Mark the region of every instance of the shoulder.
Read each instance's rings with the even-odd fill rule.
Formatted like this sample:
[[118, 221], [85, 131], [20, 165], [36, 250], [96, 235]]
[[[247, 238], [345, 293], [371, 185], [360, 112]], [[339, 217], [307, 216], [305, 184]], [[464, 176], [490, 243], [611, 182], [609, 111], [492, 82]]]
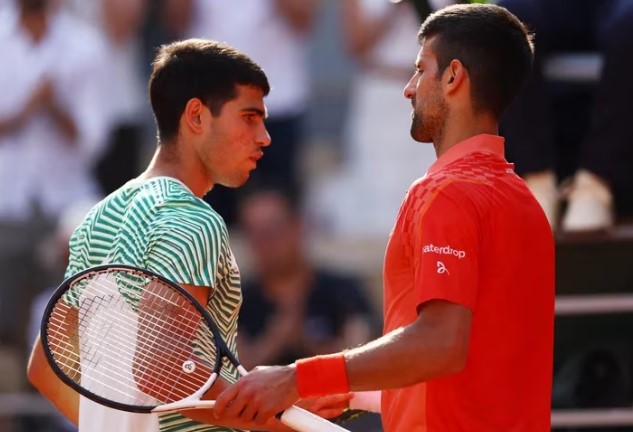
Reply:
[[472, 153], [451, 163], [439, 171], [421, 178], [413, 184], [407, 193], [406, 201], [409, 205], [421, 210], [430, 208], [432, 204], [437, 205], [444, 203], [452, 203], [459, 208], [478, 207], [486, 207], [490, 204], [495, 188], [495, 182], [505, 171], [509, 165], [496, 155], [484, 153]]
[[166, 178], [156, 178], [136, 186], [139, 188], [134, 199], [137, 201], [137, 207], [142, 210], [152, 208], [154, 213], [150, 227], [150, 233], [158, 236], [165, 235], [173, 239], [180, 238], [203, 238], [213, 243], [220, 243], [228, 238], [228, 231], [223, 218], [204, 201], [194, 195], [180, 182], [174, 179]]
[[141, 197], [150, 197], [157, 202], [162, 213], [173, 216], [179, 214], [196, 215], [202, 218], [207, 218], [215, 224], [225, 226], [224, 220], [208, 203], [194, 195], [184, 184], [177, 180], [169, 178], [157, 178], [143, 184], [143, 188], [140, 194]]

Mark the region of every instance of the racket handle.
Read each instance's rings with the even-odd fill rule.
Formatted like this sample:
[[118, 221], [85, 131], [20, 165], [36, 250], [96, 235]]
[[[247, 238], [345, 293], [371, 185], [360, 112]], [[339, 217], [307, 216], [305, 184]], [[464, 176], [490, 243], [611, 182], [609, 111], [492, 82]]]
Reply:
[[[299, 432], [349, 432], [348, 430], [299, 407], [293, 406], [277, 416], [281, 422]], [[151, 413], [156, 413], [187, 410], [188, 409], [209, 409], [214, 407], [216, 401], [210, 400], [184, 400], [164, 405], [159, 406], [153, 409]]]
[[278, 416], [281, 422], [299, 432], [349, 432], [348, 430], [340, 426], [330, 422], [310, 412], [296, 406], [292, 406]]
[[215, 400], [192, 400], [182, 400], [180, 401], [158, 406], [152, 410], [152, 413], [157, 413], [177, 411], [191, 409], [209, 409], [215, 406]]

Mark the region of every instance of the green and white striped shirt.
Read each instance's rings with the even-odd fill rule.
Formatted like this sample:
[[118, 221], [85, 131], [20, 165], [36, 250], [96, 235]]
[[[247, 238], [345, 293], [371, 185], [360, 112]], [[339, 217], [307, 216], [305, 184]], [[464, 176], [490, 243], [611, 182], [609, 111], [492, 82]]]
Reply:
[[[236, 352], [237, 320], [241, 303], [240, 274], [228, 241], [228, 232], [224, 221], [207, 203], [193, 195], [185, 185], [176, 179], [167, 177], [158, 177], [143, 181], [131, 181], [95, 206], [73, 234], [70, 243], [70, 260], [66, 273], [67, 277], [92, 266], [109, 263], [128, 264], [153, 271], [177, 283], [214, 287], [206, 307], [218, 326], [229, 348]], [[235, 431], [228, 428], [200, 424], [178, 414], [160, 415], [159, 428], [161, 432], [198, 432]], [[229, 362], [225, 362], [220, 376], [231, 382], [236, 382], [239, 373]]]

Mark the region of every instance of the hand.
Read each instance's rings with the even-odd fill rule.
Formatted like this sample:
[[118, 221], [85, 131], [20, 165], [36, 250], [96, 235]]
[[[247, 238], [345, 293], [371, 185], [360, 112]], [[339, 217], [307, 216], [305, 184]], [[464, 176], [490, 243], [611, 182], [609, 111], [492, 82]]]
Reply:
[[278, 366], [258, 367], [225, 390], [217, 397], [214, 412], [216, 417], [240, 419], [244, 421], [254, 421], [258, 424], [263, 424], [273, 416], [283, 411], [295, 403], [299, 398], [296, 387], [296, 379], [295, 366]]
[[349, 401], [354, 397], [353, 393], [344, 393], [342, 394], [332, 395], [321, 397], [308, 398], [299, 400], [295, 405], [311, 412], [323, 418], [330, 419], [341, 415], [349, 406]]

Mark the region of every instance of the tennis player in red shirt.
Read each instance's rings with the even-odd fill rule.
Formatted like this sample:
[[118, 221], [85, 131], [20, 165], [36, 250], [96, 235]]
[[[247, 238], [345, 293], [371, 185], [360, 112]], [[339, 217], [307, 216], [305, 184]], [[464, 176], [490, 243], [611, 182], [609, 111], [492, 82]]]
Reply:
[[260, 367], [225, 391], [219, 397], [215, 413], [261, 422], [303, 397], [354, 391], [360, 405], [381, 412], [386, 432], [549, 432], [552, 370], [554, 305], [554, 240], [545, 215], [526, 186], [504, 157], [504, 139], [498, 135], [498, 119], [524, 82], [532, 64], [533, 45], [524, 25], [505, 9], [492, 5], [455, 5], [436, 12], [425, 21], [418, 35], [421, 47], [415, 63], [415, 72], [403, 93], [413, 106], [411, 134], [419, 142], [433, 142], [438, 158], [423, 178], [413, 183], [405, 197], [387, 247], [384, 268], [384, 336], [365, 345], [341, 353], [304, 359], [288, 366]]

